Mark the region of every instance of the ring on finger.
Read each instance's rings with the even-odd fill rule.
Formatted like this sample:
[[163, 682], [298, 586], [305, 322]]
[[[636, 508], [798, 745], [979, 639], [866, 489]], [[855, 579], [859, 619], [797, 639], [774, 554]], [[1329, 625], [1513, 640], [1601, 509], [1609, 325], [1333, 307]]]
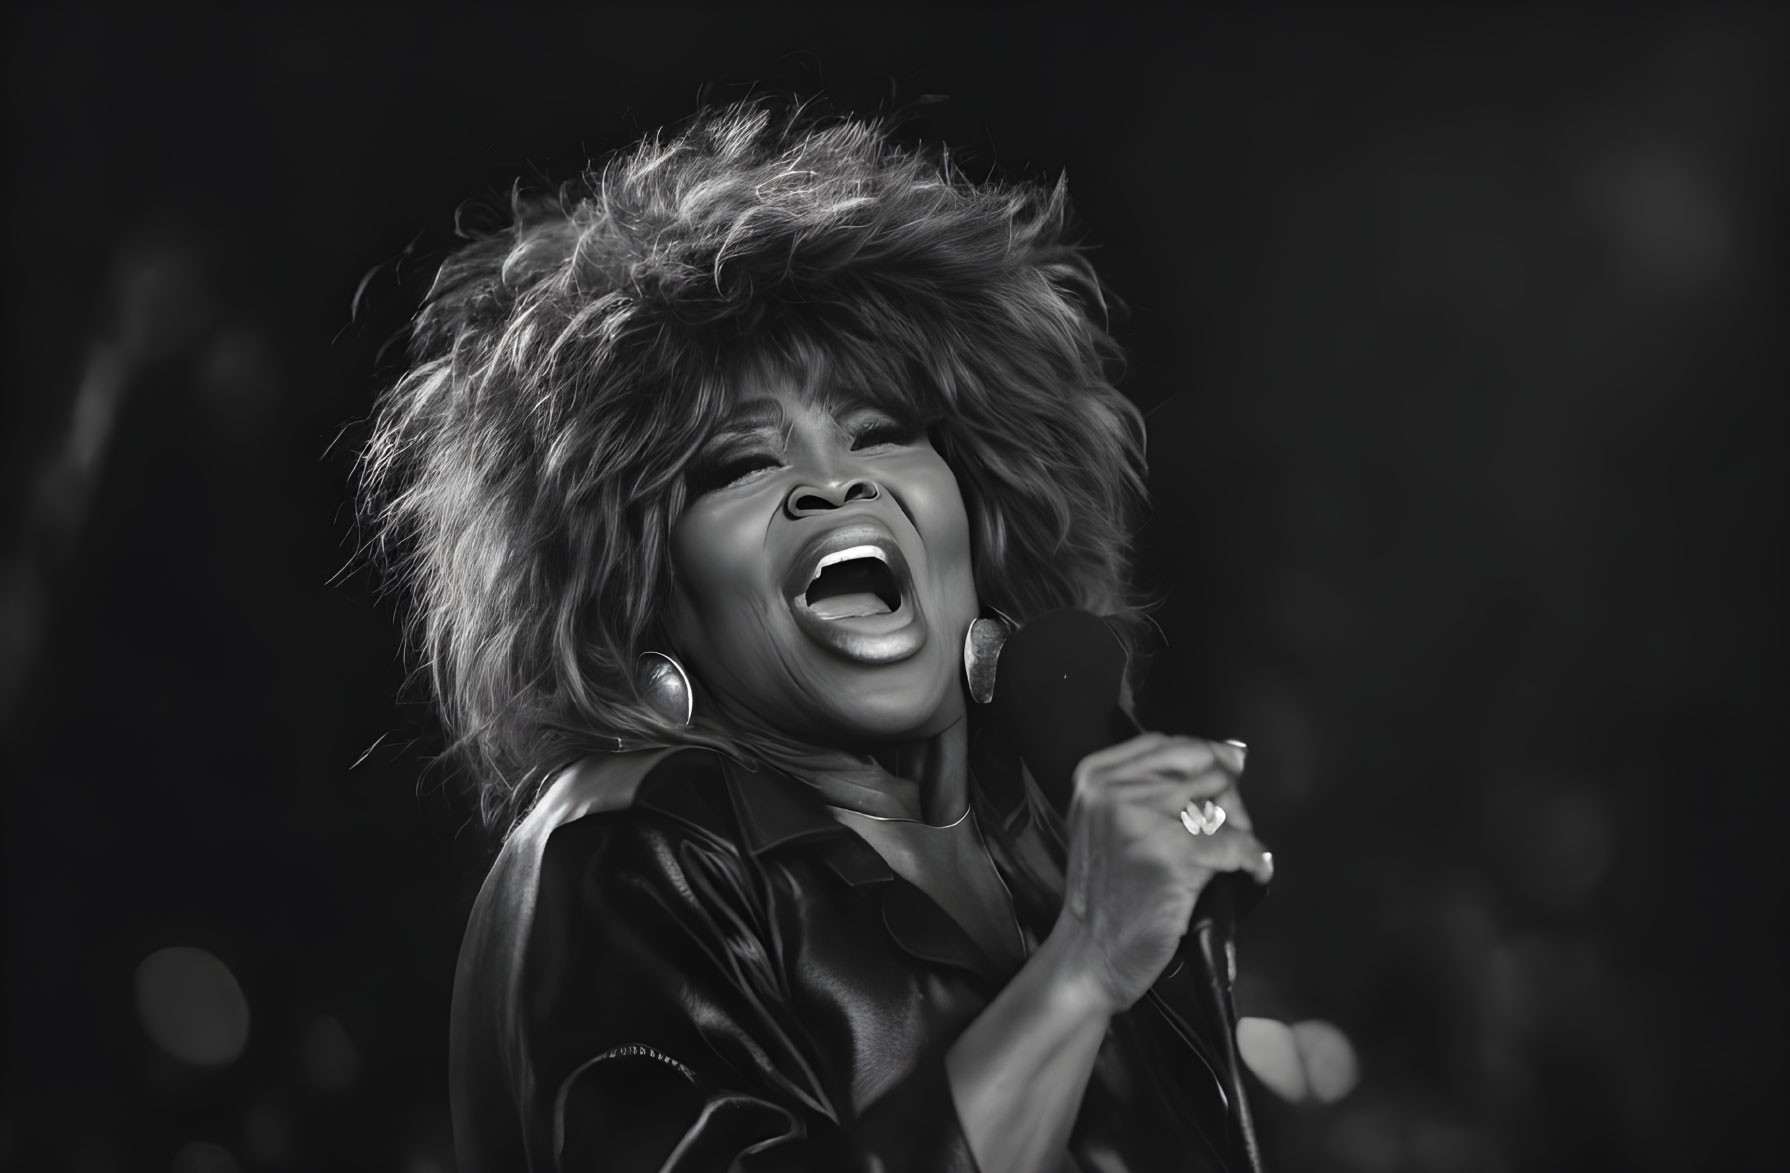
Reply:
[[1195, 836], [1212, 835], [1222, 826], [1227, 817], [1224, 808], [1209, 799], [1196, 807], [1191, 799], [1179, 813], [1180, 820], [1188, 833]]

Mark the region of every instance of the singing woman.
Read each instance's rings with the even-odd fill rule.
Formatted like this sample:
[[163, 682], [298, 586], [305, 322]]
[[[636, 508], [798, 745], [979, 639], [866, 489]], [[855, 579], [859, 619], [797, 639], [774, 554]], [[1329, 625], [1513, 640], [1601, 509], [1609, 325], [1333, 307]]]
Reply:
[[1222, 872], [1271, 873], [1238, 791], [1244, 754], [1232, 744], [1148, 732], [1088, 754], [1075, 769], [1069, 808], [1055, 811], [969, 694], [965, 639], [979, 619], [1010, 629], [1069, 606], [1136, 629], [1127, 544], [1143, 489], [1143, 420], [1114, 386], [1101, 283], [1070, 233], [1064, 186], [969, 180], [939, 151], [906, 144], [878, 121], [812, 118], [757, 101], [706, 112], [611, 158], [553, 195], [516, 198], [510, 222], [449, 255], [414, 323], [410, 367], [381, 400], [364, 460], [365, 506], [411, 605], [417, 646], [455, 752], [503, 843], [472, 913], [459, 961], [451, 1026], [453, 1126], [462, 1170], [1212, 1170], [1244, 1168], [1218, 1071], [1222, 1025], [1201, 1012], [1174, 957], [1202, 889]]

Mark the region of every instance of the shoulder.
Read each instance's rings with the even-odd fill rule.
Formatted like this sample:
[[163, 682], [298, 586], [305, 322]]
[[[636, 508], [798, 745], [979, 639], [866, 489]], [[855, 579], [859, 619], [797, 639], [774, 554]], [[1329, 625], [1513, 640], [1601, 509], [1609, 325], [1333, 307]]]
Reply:
[[[456, 968], [454, 1030], [470, 1039], [487, 1032], [473, 1025], [516, 1005], [518, 991], [528, 985], [527, 972], [538, 964], [543, 934], [550, 942], [561, 939], [566, 925], [579, 916], [587, 894], [586, 876], [625, 868], [653, 889], [674, 891], [679, 881], [673, 870], [679, 841], [693, 840], [721, 847], [733, 840], [723, 758], [710, 750], [683, 747], [590, 756], [558, 773], [525, 818], [512, 830], [486, 877], [469, 916]], [[514, 1023], [503, 1022], [499, 1034], [513, 1035]]]
[[587, 856], [599, 849], [620, 850], [635, 840], [686, 838], [725, 842], [735, 839], [735, 822], [727, 792], [725, 759], [711, 750], [687, 747], [669, 747], [623, 753], [592, 755], [573, 763], [549, 781], [531, 810], [510, 832], [484, 884], [479, 903], [505, 906], [503, 918], [512, 924], [527, 923], [518, 906], [538, 900], [550, 856], [561, 874], [568, 865], [567, 856]]
[[556, 830], [590, 816], [640, 809], [654, 810], [710, 831], [716, 829], [726, 811], [723, 758], [713, 751], [688, 747], [669, 747], [623, 753], [590, 755], [572, 764], [550, 781], [534, 806], [506, 840], [504, 854], [537, 850]]
[[514, 966], [544, 901], [552, 902], [555, 890], [595, 863], [600, 852], [626, 850], [629, 844], [680, 835], [724, 842], [731, 839], [723, 759], [712, 751], [683, 747], [589, 756], [569, 766], [550, 781], [530, 812], [512, 829], [484, 881], [470, 917], [461, 955], [461, 974], [487, 967], [493, 954]]
[[665, 918], [686, 887], [680, 871], [693, 843], [738, 867], [725, 761], [713, 751], [685, 747], [593, 756], [572, 764], [551, 780], [527, 816], [513, 829], [486, 877], [467, 923], [456, 969], [450, 1032], [450, 1078], [457, 1122], [465, 1120], [466, 1144], [475, 1145], [482, 1130], [511, 1128], [495, 1123], [518, 1093], [541, 1077], [553, 1088], [572, 1066], [591, 1057], [607, 1029], [593, 1005], [644, 1016], [652, 991], [638, 986], [637, 975], [654, 967], [658, 950], [677, 950], [684, 923]]

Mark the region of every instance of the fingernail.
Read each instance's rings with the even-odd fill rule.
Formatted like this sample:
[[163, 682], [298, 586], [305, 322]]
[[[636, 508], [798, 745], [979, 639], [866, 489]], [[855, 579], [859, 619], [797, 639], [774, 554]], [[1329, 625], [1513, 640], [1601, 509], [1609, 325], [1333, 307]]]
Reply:
[[1244, 741], [1237, 739], [1225, 739], [1225, 744], [1230, 745], [1240, 750], [1247, 752], [1248, 746]]
[[1269, 851], [1264, 851], [1261, 856], [1262, 864], [1260, 882], [1265, 884], [1271, 881], [1275, 869], [1273, 853]]

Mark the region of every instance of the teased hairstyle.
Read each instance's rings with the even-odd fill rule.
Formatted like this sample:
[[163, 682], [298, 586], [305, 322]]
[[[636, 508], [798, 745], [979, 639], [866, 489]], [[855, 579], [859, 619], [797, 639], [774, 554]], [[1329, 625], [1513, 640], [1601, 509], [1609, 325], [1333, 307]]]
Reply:
[[1087, 256], [1068, 239], [1065, 187], [968, 181], [944, 154], [901, 145], [880, 122], [807, 119], [754, 101], [703, 113], [673, 137], [654, 136], [550, 196], [514, 196], [512, 222], [449, 255], [413, 325], [410, 369], [380, 399], [361, 466], [362, 500], [380, 558], [409, 596], [413, 635], [451, 740], [494, 821], [518, 813], [541, 769], [614, 740], [703, 743], [753, 757], [739, 730], [670, 730], [640, 702], [632, 669], [637, 654], [655, 645], [672, 581], [668, 536], [685, 499], [684, 470], [728, 406], [729, 389], [749, 366], [803, 369], [816, 361], [900, 416], [930, 422], [932, 438], [958, 479], [971, 520], [975, 579], [981, 601], [1017, 621], [1065, 605], [1135, 620], [1128, 592], [1131, 509], [1143, 496], [1143, 419], [1110, 382], [1117, 353], [1104, 328], [1105, 296]]

